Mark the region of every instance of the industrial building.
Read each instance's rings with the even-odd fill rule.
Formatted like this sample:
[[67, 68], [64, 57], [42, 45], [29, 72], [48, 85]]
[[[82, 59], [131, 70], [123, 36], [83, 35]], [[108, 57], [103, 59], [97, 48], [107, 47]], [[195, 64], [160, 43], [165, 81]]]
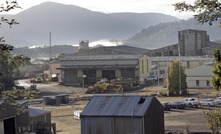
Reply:
[[61, 66], [60, 68], [62, 72], [62, 81], [64, 85], [79, 85], [83, 83], [84, 81], [84, 84], [91, 84], [96, 83], [96, 82], [101, 80], [101, 78], [106, 78], [110, 80], [113, 79], [120, 77], [129, 78], [139, 79], [144, 78], [150, 75], [151, 66], [151, 60], [148, 56], [144, 55], [134, 55], [130, 54], [132, 55], [104, 55], [82, 56], [68, 56], [62, 59], [61, 62]]
[[179, 31], [178, 32], [178, 43], [167, 46], [160, 48], [152, 50], [150, 51], [148, 55], [151, 56], [178, 56], [179, 54], [182, 56], [198, 56], [213, 55], [213, 52], [215, 48], [217, 48], [221, 49], [221, 44], [214, 42], [210, 41], [209, 34], [208, 36], [207, 31], [200, 30], [194, 29], [187, 29]]

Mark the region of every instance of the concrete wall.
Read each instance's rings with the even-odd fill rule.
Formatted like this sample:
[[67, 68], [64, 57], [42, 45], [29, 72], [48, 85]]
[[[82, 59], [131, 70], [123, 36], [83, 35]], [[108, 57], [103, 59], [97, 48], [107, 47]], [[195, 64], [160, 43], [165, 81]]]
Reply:
[[4, 121], [1, 120], [0, 123], [0, 134], [4, 134]]
[[147, 77], [150, 76], [151, 68], [151, 58], [146, 55], [143, 55], [139, 60], [139, 78], [142, 79]]
[[[187, 80], [187, 87], [190, 88], [211, 88], [212, 86], [211, 77], [187, 77], [186, 82]], [[197, 81], [196, 83], [197, 79], [199, 81], [199, 85], [197, 85]], [[208, 84], [210, 85], [207, 85]]]
[[197, 30], [187, 29], [188, 30], [183, 30], [178, 32], [178, 44], [180, 45], [181, 51], [181, 55], [186, 56], [202, 55], [202, 48], [206, 47], [207, 43], [209, 40], [209, 38], [206, 31]]

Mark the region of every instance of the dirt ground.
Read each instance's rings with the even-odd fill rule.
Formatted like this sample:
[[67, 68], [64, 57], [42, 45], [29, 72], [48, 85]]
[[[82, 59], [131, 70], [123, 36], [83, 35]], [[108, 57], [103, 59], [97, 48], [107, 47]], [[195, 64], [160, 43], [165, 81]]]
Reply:
[[[187, 108], [184, 110], [179, 110], [179, 109], [167, 111], [164, 112], [165, 122], [165, 130], [171, 130], [176, 131], [183, 132], [188, 129], [191, 132], [207, 132], [209, 131], [206, 126], [206, 120], [202, 111], [206, 109], [198, 108]], [[42, 104], [38, 105], [34, 105], [30, 107], [35, 107], [50, 110], [52, 111], [52, 122], [56, 123], [56, 126], [58, 134], [79, 134], [81, 133], [80, 126], [80, 120], [73, 117], [73, 111], [76, 110], [81, 110], [87, 105], [88, 101], [82, 101], [81, 100], [76, 103], [71, 104], [64, 106], [59, 106], [55, 107], [51, 106], [46, 106]], [[51, 83], [46, 86], [42, 85], [41, 84], [37, 85], [39, 92], [39, 96], [40, 98], [44, 96], [60, 94], [69, 94], [71, 98], [72, 97], [91, 96], [91, 94], [87, 95], [83, 93], [87, 90], [80, 87], [78, 88], [69, 86], [67, 87], [60, 85], [56, 83]], [[126, 92], [122, 94], [135, 95], [150, 95], [157, 92], [162, 87], [152, 86], [150, 87], [145, 87], [144, 89], [131, 92]], [[186, 98], [190, 96], [186, 96], [182, 97], [157, 97], [157, 99], [161, 102], [170, 102], [180, 100], [184, 100], [182, 99]], [[203, 90], [198, 90], [195, 92], [199, 93]], [[211, 90], [209, 90], [205, 92], [207, 92], [211, 94]], [[198, 96], [193, 96], [196, 97], [200, 97]]]

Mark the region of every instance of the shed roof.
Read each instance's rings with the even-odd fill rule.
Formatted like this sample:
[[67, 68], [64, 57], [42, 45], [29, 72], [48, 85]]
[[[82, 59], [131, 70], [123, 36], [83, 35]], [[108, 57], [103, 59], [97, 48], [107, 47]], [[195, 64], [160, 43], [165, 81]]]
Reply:
[[147, 96], [143, 97], [139, 96], [94, 96], [90, 102], [88, 104], [81, 114], [81, 117], [88, 116], [125, 116], [135, 116], [140, 117], [144, 116], [144, 115], [148, 109], [150, 104], [154, 100], [158, 101], [155, 97], [151, 96]]
[[41, 109], [29, 108], [29, 116], [31, 117], [35, 117], [43, 115], [48, 113], [52, 111], [50, 111]]

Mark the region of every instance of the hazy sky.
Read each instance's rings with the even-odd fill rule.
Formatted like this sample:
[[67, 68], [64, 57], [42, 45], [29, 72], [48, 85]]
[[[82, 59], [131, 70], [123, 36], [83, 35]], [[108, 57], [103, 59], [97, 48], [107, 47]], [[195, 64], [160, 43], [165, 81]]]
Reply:
[[[50, 0], [51, 1], [66, 4], [70, 4], [86, 8], [93, 11], [97, 11], [105, 13], [122, 12], [136, 12], [140, 13], [153, 12], [162, 13], [170, 15], [172, 15], [181, 19], [185, 19], [193, 16], [191, 15], [193, 14], [184, 12], [185, 13], [180, 13], [177, 11], [175, 11], [173, 6], [171, 5], [177, 2], [182, 2], [183, 0]], [[18, 4], [24, 9], [27, 9], [31, 7], [42, 3], [48, 1], [48, 0], [17, 0]], [[20, 11], [23, 11], [20, 9], [15, 12], [8, 12], [11, 13], [16, 13]], [[1, 1], [0, 5], [1, 4], [5, 2], [5, 0], [0, 0]], [[192, 2], [195, 0], [184, 0]]]

